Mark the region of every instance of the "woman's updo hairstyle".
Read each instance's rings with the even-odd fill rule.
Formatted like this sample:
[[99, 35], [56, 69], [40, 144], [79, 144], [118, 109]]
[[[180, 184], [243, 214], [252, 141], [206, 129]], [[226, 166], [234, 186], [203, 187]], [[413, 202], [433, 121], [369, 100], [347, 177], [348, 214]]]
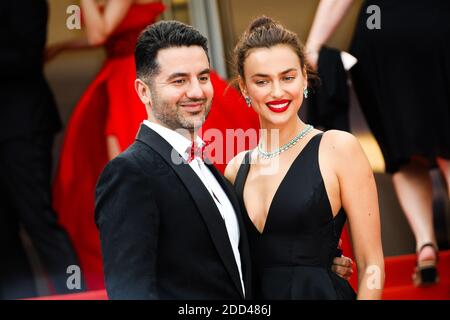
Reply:
[[291, 47], [297, 55], [300, 61], [301, 68], [306, 70], [308, 81], [308, 86], [318, 86], [319, 80], [316, 74], [306, 62], [304, 47], [295, 33], [287, 29], [279, 23], [266, 16], [261, 16], [252, 21], [247, 29], [242, 35], [234, 50], [234, 63], [237, 75], [244, 79], [244, 64], [252, 49], [261, 48], [270, 48], [277, 45], [287, 45]]

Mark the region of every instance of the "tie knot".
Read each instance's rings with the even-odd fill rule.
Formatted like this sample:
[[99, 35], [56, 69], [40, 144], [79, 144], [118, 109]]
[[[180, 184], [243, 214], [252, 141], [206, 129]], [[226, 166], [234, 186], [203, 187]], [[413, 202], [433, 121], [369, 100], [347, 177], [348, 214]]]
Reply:
[[197, 145], [195, 141], [194, 140], [189, 148], [188, 147], [187, 153], [189, 157], [188, 156], [188, 161], [189, 163], [192, 161], [197, 157], [203, 160], [204, 159], [204, 155], [205, 149], [209, 144], [209, 142], [205, 142], [200, 146]]

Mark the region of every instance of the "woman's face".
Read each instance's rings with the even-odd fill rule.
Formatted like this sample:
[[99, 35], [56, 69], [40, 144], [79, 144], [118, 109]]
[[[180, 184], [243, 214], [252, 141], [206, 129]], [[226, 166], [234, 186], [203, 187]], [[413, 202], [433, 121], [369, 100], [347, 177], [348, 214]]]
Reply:
[[240, 81], [241, 91], [251, 99], [253, 107], [263, 121], [267, 121], [275, 125], [282, 125], [296, 116], [303, 101], [303, 91], [307, 85], [307, 81], [304, 71], [301, 67], [299, 58], [293, 49], [287, 45], [277, 45], [269, 48], [262, 48], [252, 49], [244, 62], [244, 81]]

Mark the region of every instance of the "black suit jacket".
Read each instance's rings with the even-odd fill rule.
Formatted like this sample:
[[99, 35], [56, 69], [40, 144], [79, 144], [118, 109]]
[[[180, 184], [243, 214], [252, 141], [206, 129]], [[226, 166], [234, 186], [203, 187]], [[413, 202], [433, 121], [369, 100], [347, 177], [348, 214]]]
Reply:
[[38, 133], [54, 133], [60, 129], [61, 123], [54, 99], [43, 73], [43, 55], [46, 39], [48, 9], [46, 0], [21, 0], [19, 1], [0, 1], [0, 130], [0, 141], [11, 138]]
[[[135, 141], [126, 151], [108, 163], [101, 175], [97, 185], [95, 215], [100, 234], [107, 292], [110, 299], [243, 299], [243, 295], [238, 271], [224, 222], [212, 198], [198, 177], [188, 164], [176, 164], [171, 160], [172, 146], [155, 132], [146, 126], [142, 125]], [[240, 242], [239, 246], [247, 298], [251, 297], [251, 287], [250, 261], [247, 238], [237, 198], [231, 185], [212, 165], [208, 166], [228, 196], [236, 212], [240, 228]]]

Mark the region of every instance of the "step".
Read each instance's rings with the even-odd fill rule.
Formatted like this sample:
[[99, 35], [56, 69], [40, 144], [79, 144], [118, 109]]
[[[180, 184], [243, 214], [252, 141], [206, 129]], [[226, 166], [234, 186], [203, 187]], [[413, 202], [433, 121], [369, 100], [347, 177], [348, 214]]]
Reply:
[[423, 288], [419, 288], [412, 286], [414, 285], [401, 286], [385, 288], [383, 294], [383, 300], [450, 300], [450, 283], [444, 283], [440, 282], [439, 284], [428, 287]]
[[[408, 286], [412, 284], [411, 278], [416, 262], [416, 257], [413, 253], [412, 255], [406, 255], [402, 256], [390, 257], [385, 258], [385, 269], [386, 275], [385, 288], [404, 286]], [[446, 251], [441, 251], [439, 254], [439, 259], [438, 270], [442, 283], [450, 283], [450, 250]]]

